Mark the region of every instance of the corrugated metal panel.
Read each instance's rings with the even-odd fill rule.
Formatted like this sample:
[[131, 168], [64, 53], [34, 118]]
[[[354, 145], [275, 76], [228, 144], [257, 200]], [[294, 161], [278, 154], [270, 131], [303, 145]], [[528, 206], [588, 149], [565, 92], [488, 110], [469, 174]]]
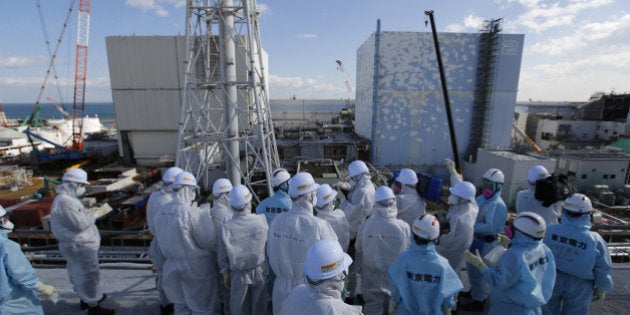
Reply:
[[177, 133], [180, 113], [181, 94], [179, 90], [153, 90], [149, 92], [145, 91], [123, 90], [113, 90], [112, 93], [117, 122], [117, 128], [120, 130], [168, 130]]
[[185, 42], [184, 37], [168, 36], [117, 36], [106, 38], [109, 68], [112, 90], [143, 89], [180, 89], [182, 80], [179, 75], [184, 60]]
[[[377, 119], [377, 139], [373, 139], [372, 149], [377, 150], [373, 163], [380, 166], [399, 167], [405, 166], [417, 169], [425, 169], [433, 165], [442, 165], [445, 157], [452, 157], [448, 128], [432, 36], [428, 33], [396, 32], [382, 32], [381, 37], [381, 62], [377, 111], [372, 119], [372, 109], [371, 91], [374, 71], [369, 67], [373, 64], [374, 34], [359, 48], [357, 55], [356, 133], [369, 138], [373, 119]], [[474, 96], [479, 40], [479, 34], [441, 33], [439, 37], [454, 121], [459, 153], [462, 154], [468, 145]], [[496, 86], [491, 95], [494, 105], [488, 114], [492, 119], [487, 142], [492, 146], [509, 146], [522, 52], [523, 35], [500, 35], [502, 41], [510, 40], [510, 49], [504, 48], [498, 57]]]
[[165, 131], [161, 132], [157, 131], [150, 132], [138, 131], [134, 131], [129, 134], [130, 141], [134, 151], [134, 156], [139, 166], [157, 165], [162, 164], [167, 161], [174, 161], [177, 148], [177, 131], [171, 132]]

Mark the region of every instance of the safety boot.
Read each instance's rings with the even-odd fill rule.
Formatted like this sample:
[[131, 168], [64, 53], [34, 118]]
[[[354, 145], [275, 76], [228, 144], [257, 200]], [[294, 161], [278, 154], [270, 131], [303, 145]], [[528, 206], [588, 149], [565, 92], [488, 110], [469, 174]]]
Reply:
[[[89, 308], [89, 305], [82, 300], [80, 300], [80, 308], [81, 310], [85, 310]], [[107, 295], [105, 294], [103, 294], [101, 299], [96, 302], [99, 304], [107, 298]]]
[[471, 303], [461, 304], [458, 306], [458, 310], [460, 310], [470, 312], [483, 312], [485, 305], [486, 300], [481, 301], [475, 300], [474, 299]]
[[173, 313], [174, 311], [174, 305], [175, 304], [171, 303], [164, 306], [160, 305], [160, 314], [163, 315], [169, 315]]
[[90, 307], [88, 309], [88, 315], [111, 315], [115, 314], [115, 310], [101, 307], [100, 305], [96, 305], [98, 306]]

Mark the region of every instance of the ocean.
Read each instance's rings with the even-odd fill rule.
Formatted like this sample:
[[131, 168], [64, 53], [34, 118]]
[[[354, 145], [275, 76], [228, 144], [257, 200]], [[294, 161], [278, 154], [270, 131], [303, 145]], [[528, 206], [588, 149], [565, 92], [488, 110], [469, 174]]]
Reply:
[[[102, 120], [111, 120], [115, 119], [114, 108], [113, 103], [109, 102], [103, 103], [86, 103], [85, 106], [84, 115], [88, 115], [91, 117], [97, 116]], [[34, 104], [24, 103], [3, 103], [2, 107], [8, 119], [24, 119], [33, 113]], [[40, 103], [41, 110], [40, 115], [40, 119], [59, 119], [64, 118], [63, 114], [54, 106], [51, 103]], [[64, 109], [71, 115], [73, 111], [71, 103], [70, 105], [64, 105]]]

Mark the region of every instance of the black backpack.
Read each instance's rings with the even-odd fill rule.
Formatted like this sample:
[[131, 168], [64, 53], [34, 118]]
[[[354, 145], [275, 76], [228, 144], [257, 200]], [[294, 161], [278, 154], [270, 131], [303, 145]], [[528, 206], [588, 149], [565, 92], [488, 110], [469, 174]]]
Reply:
[[561, 174], [553, 174], [547, 178], [536, 181], [535, 194], [535, 198], [540, 201], [545, 208], [556, 202], [567, 198], [576, 192], [575, 188], [569, 181], [568, 176]]

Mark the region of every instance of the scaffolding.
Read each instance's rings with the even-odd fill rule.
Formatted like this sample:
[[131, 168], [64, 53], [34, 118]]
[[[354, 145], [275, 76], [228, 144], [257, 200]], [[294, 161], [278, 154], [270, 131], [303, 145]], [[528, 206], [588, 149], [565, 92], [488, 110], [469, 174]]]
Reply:
[[496, 62], [501, 29], [500, 23], [501, 19], [487, 20], [480, 34], [476, 79], [471, 128], [469, 145], [467, 149], [467, 156], [472, 158], [472, 162], [476, 161], [477, 148], [485, 148], [487, 141], [489, 121], [490, 117], [488, 117], [492, 104], [492, 92], [494, 86]]
[[257, 191], [266, 190], [267, 194], [272, 194], [269, 178], [273, 169], [280, 167], [267, 93], [266, 68], [266, 57], [261, 49], [255, 0], [245, 0], [234, 2], [230, 0], [188, 0], [186, 22], [186, 60], [184, 66], [184, 87], [179, 128], [178, 145], [176, 165], [196, 175], [200, 186], [206, 189], [212, 186], [213, 181], [219, 177], [227, 177], [235, 185], [244, 183], [259, 200]]

